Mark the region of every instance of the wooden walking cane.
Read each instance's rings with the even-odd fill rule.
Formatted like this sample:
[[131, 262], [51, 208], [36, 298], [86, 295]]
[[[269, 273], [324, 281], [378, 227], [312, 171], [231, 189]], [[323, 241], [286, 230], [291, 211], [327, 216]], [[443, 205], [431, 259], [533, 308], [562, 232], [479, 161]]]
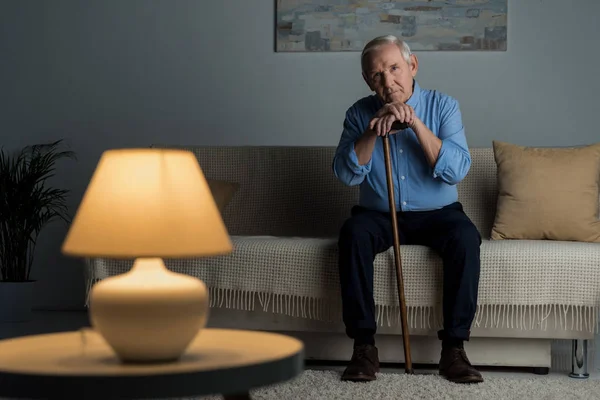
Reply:
[[404, 285], [401, 260], [399, 234], [398, 230], [394, 191], [393, 176], [391, 164], [391, 159], [389, 141], [389, 133], [387, 133], [381, 138], [383, 139], [384, 155], [386, 167], [386, 172], [388, 192], [389, 205], [392, 221], [394, 244], [394, 249], [396, 272], [400, 310], [403, 342], [405, 361], [405, 373], [410, 374], [414, 373], [412, 366], [410, 347], [410, 342], [405, 299], [404, 290]]

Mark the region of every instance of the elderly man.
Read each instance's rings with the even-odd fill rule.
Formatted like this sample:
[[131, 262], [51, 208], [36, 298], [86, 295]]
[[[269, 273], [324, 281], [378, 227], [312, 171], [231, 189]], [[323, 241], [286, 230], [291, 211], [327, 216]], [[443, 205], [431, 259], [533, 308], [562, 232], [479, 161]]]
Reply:
[[[463, 341], [468, 340], [476, 309], [480, 266], [481, 235], [463, 210], [458, 198], [456, 184], [466, 176], [471, 162], [458, 103], [455, 99], [437, 91], [422, 89], [414, 79], [418, 70], [418, 61], [406, 43], [391, 35], [374, 39], [365, 46], [361, 59], [363, 79], [375, 94], [358, 100], [346, 112], [343, 131], [333, 162], [334, 173], [345, 185], [360, 185], [359, 204], [353, 207], [350, 218], [344, 223], [339, 236], [339, 266], [344, 320], [347, 334], [355, 342], [352, 358], [342, 376], [342, 380], [359, 381], [374, 380], [379, 369], [378, 353], [375, 343], [376, 324], [373, 291], [373, 264], [375, 256], [393, 246], [393, 234], [388, 200], [382, 136], [389, 132], [398, 225], [401, 244], [429, 246], [443, 259], [443, 307], [444, 327], [437, 333], [442, 345], [439, 373], [449, 380], [461, 383], [483, 382], [482, 376], [470, 363], [463, 347]], [[394, 130], [398, 123], [408, 124], [406, 129]]]

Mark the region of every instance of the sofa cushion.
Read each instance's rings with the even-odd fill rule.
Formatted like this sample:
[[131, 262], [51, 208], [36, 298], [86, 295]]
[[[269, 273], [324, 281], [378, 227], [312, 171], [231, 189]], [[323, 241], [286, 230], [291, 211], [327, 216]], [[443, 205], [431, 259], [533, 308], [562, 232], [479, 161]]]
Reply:
[[[195, 154], [206, 177], [212, 179], [240, 183], [239, 189], [221, 215], [230, 235], [263, 235], [317, 237], [337, 237], [345, 220], [350, 217], [350, 209], [359, 202], [359, 186], [345, 186], [333, 174], [331, 167], [336, 146], [195, 146], [166, 145], [154, 144], [153, 148], [173, 148], [189, 150]], [[466, 212], [485, 238], [489, 238], [494, 218], [494, 213], [497, 196], [496, 187], [496, 166], [493, 155], [493, 148], [470, 148], [472, 163], [469, 173], [457, 186], [459, 198]]]
[[598, 216], [600, 165], [600, 143], [576, 148], [540, 148], [526, 147], [494, 141], [494, 155], [497, 166], [498, 196], [496, 215], [491, 235], [493, 240], [508, 239], [537, 239], [591, 242], [600, 242], [600, 223]]

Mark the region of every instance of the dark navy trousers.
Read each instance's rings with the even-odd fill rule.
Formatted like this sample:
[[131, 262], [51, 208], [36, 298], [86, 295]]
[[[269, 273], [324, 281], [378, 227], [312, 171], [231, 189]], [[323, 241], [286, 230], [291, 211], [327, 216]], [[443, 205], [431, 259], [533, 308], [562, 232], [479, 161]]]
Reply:
[[[475, 226], [465, 213], [460, 202], [455, 202], [441, 209], [429, 211], [397, 211], [398, 228], [401, 244], [422, 245], [432, 248], [443, 259], [443, 329], [438, 332], [439, 339], [469, 340], [470, 329], [476, 312], [480, 266], [480, 253], [481, 237]], [[358, 341], [373, 337], [376, 332], [375, 307], [373, 293], [374, 260], [376, 255], [387, 250], [393, 246], [393, 233], [390, 213], [374, 211], [355, 205], [340, 231], [338, 244], [339, 248], [339, 272], [342, 296], [343, 318], [348, 336]]]

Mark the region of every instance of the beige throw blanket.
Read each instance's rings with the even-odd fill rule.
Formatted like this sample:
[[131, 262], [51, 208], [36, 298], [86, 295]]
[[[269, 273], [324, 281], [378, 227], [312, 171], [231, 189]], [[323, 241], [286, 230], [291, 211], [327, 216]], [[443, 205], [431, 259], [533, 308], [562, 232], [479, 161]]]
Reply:
[[[494, 241], [484, 240], [481, 249], [481, 271], [477, 313], [474, 325], [488, 328], [547, 329], [549, 316], [553, 315], [555, 329], [597, 331], [597, 317], [600, 306], [600, 245], [591, 243], [544, 241]], [[164, 260], [171, 270], [199, 277], [209, 286], [211, 307], [223, 307], [254, 311], [258, 306], [265, 311], [327, 321], [341, 321], [341, 306], [338, 273], [336, 239], [253, 237], [231, 236], [235, 251], [229, 255], [209, 258]], [[420, 246], [402, 246], [401, 251], [409, 324], [411, 328], [441, 328], [442, 268], [441, 259], [430, 249]], [[374, 289], [378, 323], [390, 325], [400, 324], [393, 252], [391, 247], [388, 252], [378, 255], [375, 261]], [[131, 268], [132, 261], [101, 259], [88, 259], [89, 282], [126, 272]]]

